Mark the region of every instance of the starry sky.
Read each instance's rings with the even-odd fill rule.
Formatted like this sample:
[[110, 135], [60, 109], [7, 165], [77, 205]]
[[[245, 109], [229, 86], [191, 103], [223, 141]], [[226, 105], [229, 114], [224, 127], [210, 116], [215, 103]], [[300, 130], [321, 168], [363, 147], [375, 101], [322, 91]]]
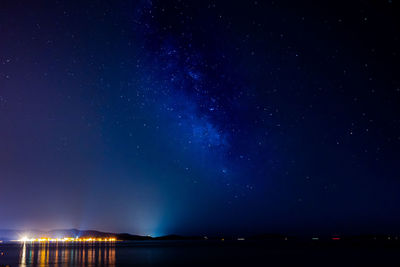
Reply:
[[235, 1], [142, 0], [132, 1], [7, 1], [0, 2], [0, 228], [17, 229], [79, 228], [153, 235], [178, 234], [330, 233], [400, 233], [400, 216], [400, 66], [400, 21], [398, 1], [349, 1]]

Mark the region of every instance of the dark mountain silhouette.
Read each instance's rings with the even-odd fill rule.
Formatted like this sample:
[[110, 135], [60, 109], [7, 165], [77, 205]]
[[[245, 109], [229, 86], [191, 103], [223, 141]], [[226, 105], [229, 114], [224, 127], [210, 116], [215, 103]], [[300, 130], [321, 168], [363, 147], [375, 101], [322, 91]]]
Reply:
[[144, 236], [138, 235], [134, 235], [127, 233], [116, 233], [104, 232], [93, 230], [64, 229], [57, 229], [48, 231], [32, 230], [0, 230], [0, 240], [17, 240], [22, 238], [26, 236], [30, 238], [34, 238], [47, 237], [51, 238], [74, 237], [78, 237], [83, 238], [87, 237], [104, 238], [109, 238], [113, 237], [119, 240], [159, 240], [196, 240], [203, 239], [200, 237], [190, 237], [175, 235], [170, 235], [159, 237]]

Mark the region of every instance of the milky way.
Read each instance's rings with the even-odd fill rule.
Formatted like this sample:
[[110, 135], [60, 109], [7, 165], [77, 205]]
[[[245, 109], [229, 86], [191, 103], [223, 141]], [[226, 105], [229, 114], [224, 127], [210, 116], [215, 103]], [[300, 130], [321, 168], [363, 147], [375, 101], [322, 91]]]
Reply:
[[2, 38], [0, 46], [0, 200], [1, 228], [86, 228], [156, 235], [170, 233], [192, 234], [276, 232], [298, 233], [369, 232], [378, 228], [396, 231], [400, 222], [398, 208], [400, 129], [399, 109], [400, 83], [397, 69], [400, 44], [396, 3], [359, 1], [343, 4], [331, 0], [320, 4], [309, 1], [142, 1], [82, 2], [58, 1], [44, 5], [6, 1], [0, 9], [0, 31]]

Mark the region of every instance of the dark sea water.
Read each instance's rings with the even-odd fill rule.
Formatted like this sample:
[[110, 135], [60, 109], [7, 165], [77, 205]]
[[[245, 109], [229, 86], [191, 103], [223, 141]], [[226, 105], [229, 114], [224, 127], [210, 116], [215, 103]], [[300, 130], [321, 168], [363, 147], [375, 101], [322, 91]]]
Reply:
[[117, 266], [400, 266], [400, 246], [396, 244], [367, 244], [323, 243], [279, 241], [269, 242], [220, 242], [198, 241], [143, 241], [139, 242], [120, 242], [108, 244], [51, 244], [46, 243], [36, 244], [0, 243], [0, 266]]

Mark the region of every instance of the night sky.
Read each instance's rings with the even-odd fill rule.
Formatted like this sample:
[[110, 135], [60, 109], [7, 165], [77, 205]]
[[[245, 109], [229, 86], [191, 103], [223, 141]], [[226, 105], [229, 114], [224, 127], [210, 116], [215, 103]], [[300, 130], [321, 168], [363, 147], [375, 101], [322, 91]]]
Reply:
[[317, 234], [400, 233], [400, 11], [397, 0], [375, 1], [247, 1], [176, 1], [6, 1], [0, 4], [0, 229], [30, 229], [77, 228], [156, 235], [175, 234], [247, 234], [262, 233]]

